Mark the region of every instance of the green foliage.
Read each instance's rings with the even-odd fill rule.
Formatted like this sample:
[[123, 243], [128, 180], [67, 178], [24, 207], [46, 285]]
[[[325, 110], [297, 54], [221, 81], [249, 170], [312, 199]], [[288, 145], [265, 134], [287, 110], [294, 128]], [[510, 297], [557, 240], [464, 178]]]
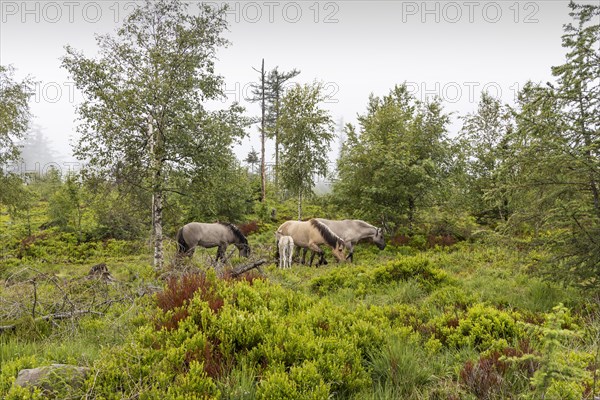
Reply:
[[232, 369], [227, 377], [224, 377], [219, 386], [223, 399], [232, 400], [248, 400], [256, 398], [256, 390], [255, 381], [257, 372], [251, 367], [250, 367], [242, 359], [239, 364]]
[[600, 231], [600, 170], [598, 144], [598, 129], [600, 110], [597, 99], [600, 94], [600, 87], [597, 82], [600, 71], [597, 61], [599, 57], [600, 5], [570, 3], [572, 22], [565, 25], [562, 43], [566, 50], [565, 64], [551, 68], [556, 81], [545, 86], [528, 83], [520, 93], [516, 113], [516, 130], [508, 139], [508, 153], [512, 155], [501, 168], [505, 181], [489, 194], [496, 197], [509, 196], [514, 213], [508, 225], [519, 232], [532, 232], [536, 234], [547, 229], [562, 230], [562, 236], [544, 242], [557, 254], [552, 270], [545, 276], [556, 281], [572, 283], [598, 291], [598, 242], [595, 238]]
[[282, 147], [281, 158], [278, 175], [281, 180], [282, 187], [298, 198], [298, 219], [302, 219], [301, 204], [303, 196], [310, 196], [315, 185], [315, 175], [326, 176], [328, 169], [328, 153], [331, 141], [334, 137], [334, 127], [330, 114], [319, 106], [324, 101], [322, 85], [318, 84], [302, 86], [298, 85], [287, 91], [282, 101], [278, 124], [280, 130], [279, 141]]
[[500, 173], [502, 165], [511, 154], [507, 143], [508, 137], [514, 129], [511, 111], [507, 106], [503, 106], [499, 100], [484, 92], [479, 103], [477, 113], [463, 117], [463, 125], [459, 140], [463, 149], [462, 155], [465, 159], [467, 179], [465, 183], [470, 202], [469, 206], [471, 213], [477, 217], [478, 222], [492, 224], [498, 219], [507, 219], [509, 215], [508, 198], [497, 191], [491, 197], [488, 193], [499, 185], [504, 177]]
[[0, 370], [0, 393], [7, 393], [13, 384], [19, 371], [23, 369], [33, 368], [37, 365], [38, 361], [35, 356], [28, 356], [26, 357], [19, 357], [9, 361], [2, 359], [2, 367]]
[[476, 297], [472, 294], [466, 292], [461, 288], [454, 286], [444, 286], [433, 291], [426, 301], [427, 306], [439, 308], [442, 310], [466, 310], [469, 305], [475, 303]]
[[449, 210], [441, 208], [430, 208], [422, 215], [418, 215], [419, 223], [419, 230], [430, 237], [451, 237], [458, 241], [469, 240], [472, 234], [478, 227], [473, 216], [461, 210]]
[[[169, 219], [176, 221], [173, 225], [180, 226], [190, 221], [211, 221], [218, 220], [232, 222], [239, 222], [244, 220], [246, 216], [252, 212], [254, 197], [251, 181], [252, 177], [242, 168], [238, 164], [232, 155], [227, 164], [226, 160], [221, 160], [223, 165], [212, 171], [210, 175], [198, 175], [192, 178], [188, 183], [184, 180], [177, 179], [178, 184], [185, 189], [186, 196], [180, 198], [166, 210]], [[197, 190], [200, 186], [203, 190]]]
[[20, 152], [18, 141], [24, 138], [30, 122], [31, 116], [28, 102], [33, 92], [33, 82], [29, 77], [20, 82], [14, 80], [14, 67], [0, 65], [0, 188], [0, 205], [7, 205], [13, 218], [20, 216], [23, 212], [28, 213], [32, 204], [30, 191], [23, 187], [21, 177], [17, 176], [12, 173], [5, 173], [5, 168], [8, 163], [18, 161]]
[[35, 200], [35, 194], [28, 188], [24, 184], [21, 178], [13, 174], [0, 174], [0, 185], [3, 189], [0, 193], [0, 204], [6, 205], [9, 213], [13, 219], [19, 218], [24, 216], [28, 217]]
[[[14, 76], [14, 67], [0, 65], [0, 166], [4, 166], [7, 162], [17, 161], [19, 154], [19, 149], [16, 143], [25, 136], [24, 135], [28, 128], [31, 116], [28, 102], [33, 93], [33, 82], [29, 77], [20, 82], [15, 81]], [[0, 197], [0, 202], [2, 202], [2, 197]]]
[[394, 282], [410, 280], [429, 291], [449, 281], [446, 273], [440, 269], [432, 265], [428, 259], [419, 256], [415, 256], [394, 260], [374, 268], [369, 268], [362, 266], [349, 266], [332, 270], [326, 274], [313, 279], [310, 283], [311, 290], [320, 294], [325, 294], [343, 288], [362, 288], [363, 290], [372, 289], [377, 286], [386, 285]]
[[[353, 314], [323, 301], [314, 301], [304, 296], [262, 281], [225, 283], [209, 276], [199, 287], [196, 296], [165, 312], [155, 314], [159, 325], [149, 324], [139, 329], [132, 341], [119, 348], [108, 351], [95, 366], [98, 373], [92, 389], [94, 395], [109, 398], [136, 395], [171, 395], [195, 392], [199, 395], [219, 397], [224, 383], [228, 381], [231, 371], [243, 371], [244, 376], [256, 376], [256, 398], [303, 398], [325, 399], [333, 393], [341, 396], [363, 390], [371, 383], [364, 365], [367, 351], [372, 351], [382, 344], [386, 321], [378, 315], [365, 309]], [[185, 310], [185, 316], [175, 325], [164, 324], [177, 316], [178, 310]], [[171, 382], [187, 382], [191, 379], [195, 380], [188, 387], [172, 388]], [[219, 308], [210, 303], [217, 293], [222, 299]], [[165, 291], [161, 303], [171, 296]]]
[[39, 176], [35, 176], [32, 183], [32, 186], [39, 195], [40, 200], [48, 202], [52, 196], [60, 189], [63, 184], [61, 173], [58, 169], [54, 168], [49, 168], [45, 175]]
[[57, 232], [56, 228], [52, 228], [40, 233], [26, 238], [21, 241], [14, 244], [15, 256], [22, 262], [73, 263], [93, 262], [95, 260], [101, 259], [108, 254], [112, 257], [120, 257], [138, 254], [143, 246], [141, 243], [130, 241], [121, 241], [110, 239], [103, 241], [90, 241], [82, 242], [76, 233]]
[[388, 394], [389, 398], [398, 398], [407, 399], [414, 398], [413, 394], [420, 391], [425, 387], [430, 384], [433, 379], [433, 366], [427, 354], [421, 346], [418, 340], [418, 336], [391, 336], [383, 347], [369, 356], [374, 387]]
[[578, 338], [577, 326], [573, 326], [569, 310], [561, 304], [553, 308], [553, 312], [546, 315], [546, 320], [542, 326], [525, 323], [521, 324], [531, 336], [538, 341], [540, 354], [530, 354], [519, 357], [513, 357], [508, 360], [515, 362], [522, 362], [532, 360], [538, 362], [540, 366], [531, 379], [531, 384], [535, 390], [528, 398], [535, 399], [539, 398], [552, 399], [581, 399], [585, 390], [586, 381], [591, 379], [590, 373], [586, 368], [593, 358], [591, 355], [566, 348], [568, 342]]
[[522, 318], [518, 312], [502, 311], [492, 307], [481, 304], [475, 304], [463, 312], [447, 312], [429, 322], [429, 328], [444, 345], [455, 348], [462, 347], [473, 347], [480, 350], [496, 349], [500, 351], [523, 334], [517, 323]]
[[338, 163], [338, 179], [334, 187], [335, 201], [343, 210], [366, 220], [377, 221], [392, 230], [396, 229], [401, 221], [407, 221], [411, 230], [417, 210], [432, 203], [433, 195], [440, 186], [447, 170], [446, 162], [450, 161], [446, 127], [449, 116], [443, 112], [439, 99], [429, 103], [422, 103], [409, 93], [406, 85], [400, 85], [391, 90], [390, 94], [382, 98], [370, 96], [367, 114], [359, 116], [360, 131], [356, 132], [354, 126], [348, 126], [346, 132], [348, 139], [344, 145]]
[[[82, 157], [90, 157], [90, 164], [99, 167], [116, 167], [115, 175], [123, 179], [122, 184], [139, 182], [151, 172], [148, 156], [159, 152], [171, 162], [191, 172], [215, 164], [221, 155], [230, 154], [228, 145], [241, 134], [237, 106], [226, 112], [208, 112], [201, 105], [207, 99], [215, 99], [221, 94], [219, 86], [221, 78], [214, 73], [214, 50], [228, 42], [220, 36], [226, 25], [222, 9], [206, 6], [193, 15], [186, 12], [187, 7], [183, 2], [147, 1], [131, 13], [115, 37], [97, 36], [100, 59], [88, 59], [69, 46], [62, 64], [73, 77], [78, 88], [83, 91], [85, 101], [79, 110], [84, 123], [80, 125], [82, 135], [75, 152]], [[161, 133], [161, 141], [152, 149], [146, 128], [148, 114], [154, 118], [157, 130]], [[155, 27], [154, 18], [158, 16], [160, 23]], [[119, 52], [117, 45], [128, 50]]]
[[50, 217], [53, 223], [63, 230], [71, 230], [77, 232], [80, 239], [82, 234], [82, 222], [85, 204], [84, 193], [81, 183], [75, 175], [68, 175], [64, 183], [54, 194], [49, 201], [49, 211]]
[[[244, 282], [218, 280], [214, 273], [164, 281], [164, 290], [153, 296], [143, 296], [132, 303], [119, 301], [147, 292], [157, 284], [142, 243], [118, 240], [78, 242], [77, 235], [54, 228], [37, 232], [35, 227], [47, 221], [46, 205], [35, 207], [32, 222], [35, 234], [27, 240], [22, 221], [9, 228], [8, 258], [1, 259], [3, 284], [0, 288], [0, 319], [19, 324], [15, 332], [1, 336], [0, 355], [3, 367], [1, 398], [28, 398], [25, 391], [10, 387], [22, 361], [33, 360], [22, 367], [35, 367], [57, 362], [93, 367], [93, 373], [83, 389], [91, 399], [139, 397], [248, 399], [257, 398], [343, 398], [366, 399], [396, 398], [415, 399], [480, 398], [498, 399], [522, 397], [534, 392], [529, 380], [541, 363], [532, 359], [512, 363], [500, 358], [543, 354], [537, 340], [534, 349], [524, 343], [529, 336], [517, 320], [541, 325], [542, 315], [552, 301], [567, 301], [577, 311], [583, 303], [577, 293], [544, 283], [526, 273], [536, 260], [546, 260], [548, 255], [527, 239], [460, 242], [449, 251], [438, 247], [419, 252], [416, 248], [390, 246], [381, 252], [372, 246], [357, 246], [358, 265], [345, 264], [313, 269], [297, 266], [285, 271], [269, 265], [263, 269], [264, 278]], [[90, 315], [69, 321], [36, 322], [30, 316], [16, 317], [14, 304], [20, 304], [20, 315], [30, 315], [34, 278], [38, 294], [37, 316], [54, 312], [70, 304], [63, 295], [83, 309], [99, 306], [105, 316]], [[88, 271], [87, 263], [107, 262], [117, 282], [104, 285], [81, 277]], [[258, 231], [250, 236], [254, 250], [267, 253], [277, 222], [257, 224]], [[566, 363], [587, 369], [592, 356], [582, 352], [578, 341], [563, 341]], [[588, 377], [550, 385], [546, 396], [563, 396], [590, 384]], [[563, 329], [573, 329], [577, 317], [564, 317]], [[277, 205], [278, 211], [294, 213], [292, 202]], [[72, 388], [63, 397], [80, 397], [80, 390]], [[68, 283], [70, 289], [61, 291], [54, 282]], [[313, 213], [323, 212], [321, 204], [308, 207]], [[24, 268], [22, 263], [36, 266], [37, 270]], [[20, 251], [22, 259], [12, 257]], [[186, 269], [199, 266], [192, 262]]]
[[[279, 124], [279, 118], [282, 110], [282, 102], [285, 95], [286, 82], [300, 74], [299, 70], [294, 69], [288, 72], [283, 72], [279, 71], [278, 66], [265, 74], [265, 131], [268, 137], [275, 139], [277, 147], [279, 140], [278, 136], [280, 127]], [[258, 101], [262, 100], [262, 92], [260, 87], [257, 85], [253, 87], [253, 101]]]
[[81, 172], [82, 186], [81, 190], [85, 200], [84, 207], [84, 219], [86, 223], [85, 229], [87, 237], [106, 240], [114, 239], [119, 240], [137, 240], [147, 233], [147, 227], [151, 218], [147, 204], [151, 202], [151, 197], [145, 190], [116, 185], [108, 178], [90, 169], [86, 169]]

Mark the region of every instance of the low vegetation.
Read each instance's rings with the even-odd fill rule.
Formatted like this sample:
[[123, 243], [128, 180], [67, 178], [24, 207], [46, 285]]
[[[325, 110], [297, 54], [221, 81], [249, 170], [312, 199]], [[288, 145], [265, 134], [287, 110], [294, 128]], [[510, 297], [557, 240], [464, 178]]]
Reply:
[[[382, 251], [367, 243], [357, 246], [354, 264], [330, 264], [316, 269], [296, 264], [289, 270], [279, 270], [273, 262], [235, 278], [220, 278], [210, 266], [214, 256], [211, 250], [201, 250], [191, 259], [178, 262], [168, 256], [169, 267], [161, 274], [152, 269], [150, 245], [136, 240], [101, 239], [77, 240], [77, 234], [50, 226], [47, 202], [37, 203], [29, 221], [15, 222], [2, 214], [4, 226], [0, 310], [2, 319], [0, 393], [3, 398], [78, 398], [101, 399], [143, 398], [298, 399], [486, 399], [529, 398], [582, 399], [598, 393], [596, 378], [599, 329], [598, 304], [575, 289], [542, 280], [534, 271], [548, 257], [526, 239], [479, 235], [444, 246], [413, 237], [406, 245], [389, 245]], [[54, 384], [51, 391], [13, 386], [18, 370], [53, 364], [70, 364], [92, 368], [84, 385]], [[245, 228], [256, 258], [273, 259], [273, 232], [279, 221], [261, 220], [257, 214]], [[93, 275], [89, 270], [104, 263], [110, 275]], [[225, 269], [248, 262], [234, 257], [229, 259]], [[81, 226], [84, 237], [95, 228], [93, 223]], [[293, 199], [280, 210], [295, 211]], [[32, 235], [24, 235], [26, 222], [32, 224]], [[306, 210], [319, 212], [319, 206], [309, 205]], [[167, 253], [174, 254], [174, 244], [167, 245]]]
[[[263, 99], [262, 139], [274, 138], [277, 151], [275, 175], [267, 180], [262, 156], [260, 177], [253, 170], [259, 156], [253, 151], [247, 158], [250, 170], [238, 162], [231, 147], [245, 137], [252, 120], [237, 103], [217, 112], [204, 109], [206, 102], [223, 96], [215, 60], [218, 48], [227, 44], [225, 9], [200, 4], [199, 14], [188, 12], [188, 4], [178, 0], [147, 0], [132, 9], [115, 36], [98, 35], [96, 59], [68, 46], [61, 62], [82, 94], [74, 155], [89, 162], [83, 170], [66, 174], [46, 167], [43, 174], [10, 172], [3, 167], [20, 161], [19, 142], [26, 138], [33, 80], [16, 81], [13, 67], [0, 67], [0, 393], [2, 399], [319, 399], [498, 400], [504, 399], [595, 400], [600, 396], [597, 367], [600, 360], [599, 234], [600, 210], [598, 43], [598, 5], [569, 3], [571, 22], [564, 25], [565, 64], [551, 68], [554, 80], [545, 85], [526, 82], [512, 107], [483, 92], [476, 112], [463, 116], [460, 132], [449, 132], [450, 115], [441, 99], [420, 100], [401, 82], [384, 95], [372, 95], [356, 126], [346, 125], [331, 192], [314, 197], [315, 174], [325, 176], [334, 127], [318, 83], [284, 90], [282, 83], [300, 72], [261, 71], [262, 85], [252, 92]], [[276, 268], [274, 234], [282, 221], [311, 217], [366, 219], [387, 235], [387, 246], [382, 251], [366, 242], [357, 246], [352, 264], [331, 262], [317, 269], [295, 264], [289, 269]], [[176, 257], [175, 231], [191, 221], [237, 223], [249, 242], [251, 258], [239, 258], [234, 248], [217, 261], [214, 249], [198, 249], [192, 257]], [[40, 385], [15, 385], [20, 370], [67, 363]], [[329, 243], [343, 244], [330, 234]]]

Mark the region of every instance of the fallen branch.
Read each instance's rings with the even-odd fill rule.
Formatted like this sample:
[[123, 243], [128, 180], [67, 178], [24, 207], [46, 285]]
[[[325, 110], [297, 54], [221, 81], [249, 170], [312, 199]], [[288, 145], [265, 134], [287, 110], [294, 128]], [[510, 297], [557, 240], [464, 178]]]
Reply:
[[88, 314], [92, 314], [100, 316], [102, 316], [105, 314], [100, 312], [89, 310], [78, 310], [76, 311], [64, 313], [57, 313], [44, 316], [36, 318], [35, 321], [39, 320], [64, 319], [70, 318], [82, 315]]
[[[100, 312], [89, 310], [76, 310], [78, 311], [63, 313], [57, 313], [39, 317], [35, 318], [34, 321], [38, 321], [59, 320], [66, 319], [87, 314], [92, 314], [100, 316], [103, 316], [104, 314]], [[10, 325], [0, 326], [0, 333], [7, 331], [15, 331], [17, 324]]]
[[229, 273], [231, 277], [235, 278], [241, 275], [246, 272], [256, 268], [268, 262], [264, 259], [259, 259], [261, 260], [256, 261], [251, 264], [242, 265], [230, 271]]
[[11, 331], [16, 329], [16, 325], [8, 325], [4, 326], [0, 326], [0, 333], [4, 332], [5, 331]]

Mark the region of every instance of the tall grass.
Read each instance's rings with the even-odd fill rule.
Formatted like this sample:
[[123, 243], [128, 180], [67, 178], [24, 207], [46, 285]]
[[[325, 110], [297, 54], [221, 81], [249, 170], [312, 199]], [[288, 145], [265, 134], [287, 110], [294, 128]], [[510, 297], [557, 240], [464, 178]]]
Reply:
[[[434, 370], [429, 358], [423, 349], [415, 341], [405, 337], [391, 337], [382, 348], [368, 355], [373, 382], [373, 398], [385, 398], [418, 399], [427, 386], [434, 381]], [[380, 397], [382, 396], [394, 396], [392, 397]]]

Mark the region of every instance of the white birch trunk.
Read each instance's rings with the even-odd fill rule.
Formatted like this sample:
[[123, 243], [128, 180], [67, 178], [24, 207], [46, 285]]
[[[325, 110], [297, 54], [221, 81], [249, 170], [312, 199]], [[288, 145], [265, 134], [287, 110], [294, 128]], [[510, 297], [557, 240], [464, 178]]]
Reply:
[[302, 193], [303, 192], [299, 191], [298, 198], [298, 221], [301, 221], [302, 209]]
[[162, 181], [162, 162], [159, 153], [159, 145], [158, 140], [155, 136], [154, 131], [153, 119], [149, 115], [148, 123], [149, 135], [150, 139], [151, 165], [153, 176], [152, 213], [153, 229], [154, 255], [153, 263], [155, 270], [160, 271], [163, 269], [163, 262], [164, 258], [163, 247], [162, 218], [163, 204]]

